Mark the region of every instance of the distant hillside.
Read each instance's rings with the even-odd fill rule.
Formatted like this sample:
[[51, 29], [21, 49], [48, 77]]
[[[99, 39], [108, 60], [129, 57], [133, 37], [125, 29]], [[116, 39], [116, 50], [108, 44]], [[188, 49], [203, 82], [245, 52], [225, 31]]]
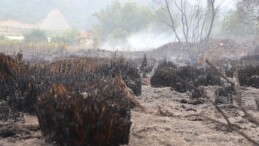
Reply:
[[56, 10], [52, 10], [43, 21], [39, 23], [39, 25], [40, 29], [52, 31], [62, 31], [67, 30], [71, 28], [70, 26], [64, 17], [59, 10], [60, 9], [54, 9]]
[[[6, 20], [11, 19], [20, 21], [24, 23], [35, 23], [40, 21], [45, 18], [50, 11], [54, 9], [59, 9], [71, 26], [71, 27], [84, 29], [89, 27], [97, 21], [92, 17], [93, 13], [111, 4], [113, 0], [1, 0], [0, 11], [0, 20]], [[128, 0], [130, 1], [134, 1], [138, 3], [147, 4], [148, 1], [151, 2], [150, 0]], [[124, 2], [127, 0], [119, 0]]]

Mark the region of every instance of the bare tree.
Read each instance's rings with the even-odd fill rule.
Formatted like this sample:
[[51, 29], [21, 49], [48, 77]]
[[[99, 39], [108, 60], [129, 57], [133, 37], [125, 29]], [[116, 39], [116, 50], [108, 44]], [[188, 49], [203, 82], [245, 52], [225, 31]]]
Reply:
[[[155, 3], [159, 10], [158, 17], [172, 29], [175, 36], [178, 42], [184, 42], [187, 44], [201, 42], [206, 43], [209, 39], [211, 35], [215, 20], [216, 16], [217, 16], [220, 5], [216, 5], [216, 0], [198, 1], [200, 0], [154, 0]], [[184, 49], [187, 55], [192, 62], [197, 60], [197, 55], [201, 53], [201, 50], [190, 49], [190, 46], [186, 46], [188, 47]]]
[[219, 8], [215, 6], [215, 0], [199, 1], [196, 0], [196, 2], [188, 0], [155, 0], [156, 5], [157, 3], [158, 8], [165, 12], [158, 14], [161, 20], [167, 24], [173, 30], [174, 34], [179, 42], [197, 42], [203, 39], [209, 39], [209, 38], [211, 34], [214, 23], [215, 18], [217, 14], [217, 8]]

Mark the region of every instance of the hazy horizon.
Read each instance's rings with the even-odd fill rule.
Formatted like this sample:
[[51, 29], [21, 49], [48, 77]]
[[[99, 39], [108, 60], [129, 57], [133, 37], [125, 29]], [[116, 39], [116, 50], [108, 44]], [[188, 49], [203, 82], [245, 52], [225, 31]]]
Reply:
[[[2, 0], [1, 4], [2, 10], [0, 10], [0, 21], [9, 20], [16, 20], [24, 23], [33, 24], [38, 23], [47, 17], [48, 13], [55, 9], [59, 9], [71, 26], [73, 28], [82, 30], [86, 29], [90, 29], [93, 24], [97, 24], [97, 21], [93, 14], [105, 8], [110, 5], [115, 1], [118, 1], [122, 3], [129, 2], [133, 2], [141, 5], [145, 5], [149, 7], [152, 7], [154, 1], [152, 0], [99, 0], [91, 1], [93, 0], [88, 1], [78, 0], [48, 0], [44, 1], [36, 0], [25, 1], [19, 0]], [[219, 0], [225, 4], [228, 10], [233, 7], [235, 0], [228, 0], [230, 1], [223, 0]], [[194, 3], [198, 0], [190, 0]], [[37, 7], [40, 5], [42, 7]], [[76, 15], [81, 15], [79, 16]]]
[[[153, 49], [173, 41], [179, 41], [170, 25], [172, 23], [169, 18], [167, 12], [161, 12], [161, 6], [154, 0], [86, 0], [48, 0], [44, 1], [40, 0], [2, 0], [0, 12], [0, 25], [3, 31], [10, 31], [6, 27], [13, 29], [14, 33], [7, 32], [7, 34], [15, 35], [18, 34], [23, 36], [30, 31], [35, 29], [39, 29], [46, 32], [48, 38], [52, 38], [57, 42], [63, 42], [75, 45], [80, 37], [82, 31], [86, 31], [88, 36], [87, 41], [82, 43], [87, 44], [87, 48], [99, 48], [111, 50], [116, 50], [116, 49], [129, 51], [140, 50], [148, 50]], [[249, 29], [256, 28], [256, 24], [253, 26], [248, 26], [246, 21], [251, 21], [250, 18], [244, 21], [236, 18], [237, 14], [233, 15], [237, 0], [217, 0], [215, 4], [217, 12], [211, 34], [212, 37], [224, 37], [232, 35], [243, 35], [242, 30], [248, 31], [246, 32], [251, 35], [255, 32]], [[188, 35], [184, 36], [183, 30], [186, 30], [183, 25], [180, 18], [180, 11], [172, 10], [176, 30], [179, 34], [178, 39], [190, 42], [195, 42], [204, 37], [204, 33], [198, 31], [202, 29], [200, 21], [206, 21], [212, 16], [206, 14], [210, 8], [206, 8], [206, 1], [193, 0], [189, 0], [187, 10], [189, 21]], [[198, 4], [202, 9], [200, 15], [207, 15], [208, 18], [197, 18], [193, 16], [195, 10]], [[1, 37], [5, 36], [5, 32], [0, 32]], [[209, 21], [205, 23], [208, 31]], [[23, 32], [17, 32], [17, 28], [20, 30]], [[229, 30], [226, 30], [226, 24], [227, 26]], [[190, 40], [184, 40], [189, 37]]]

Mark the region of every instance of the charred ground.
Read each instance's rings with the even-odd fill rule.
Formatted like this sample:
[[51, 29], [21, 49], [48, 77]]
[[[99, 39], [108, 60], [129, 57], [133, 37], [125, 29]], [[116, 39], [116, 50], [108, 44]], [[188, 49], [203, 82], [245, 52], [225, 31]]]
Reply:
[[[236, 96], [231, 87], [217, 74], [209, 66], [196, 64], [192, 65], [181, 65], [168, 61], [156, 61], [148, 56], [145, 61], [131, 60], [119, 57], [112, 58], [92, 57], [71, 57], [46, 63], [26, 64], [21, 61], [21, 54], [13, 57], [0, 53], [0, 67], [1, 125], [6, 128], [0, 128], [0, 144], [7, 145], [17, 144], [24, 145], [28, 144], [37, 145], [118, 145], [122, 144], [137, 145], [153, 144], [158, 145], [198, 145], [215, 144], [224, 145], [249, 145], [250, 143], [227, 127], [211, 121], [205, 118], [194, 116], [201, 113], [221, 121], [225, 119], [213, 107], [203, 95], [209, 94], [215, 104], [219, 105], [235, 125], [241, 130], [248, 133], [251, 138], [258, 139], [258, 126], [250, 123], [243, 115], [236, 102]], [[251, 56], [247, 55], [243, 59], [238, 71], [242, 94], [245, 107], [258, 118], [258, 110], [256, 104], [258, 100], [259, 69], [256, 55]], [[231, 78], [236, 74], [234, 65], [228, 66], [220, 62], [217, 68]], [[184, 80], [198, 88], [199, 92], [195, 91], [184, 83], [179, 78]], [[231, 138], [233, 142], [226, 140]], [[142, 76], [145, 72], [146, 76]]]

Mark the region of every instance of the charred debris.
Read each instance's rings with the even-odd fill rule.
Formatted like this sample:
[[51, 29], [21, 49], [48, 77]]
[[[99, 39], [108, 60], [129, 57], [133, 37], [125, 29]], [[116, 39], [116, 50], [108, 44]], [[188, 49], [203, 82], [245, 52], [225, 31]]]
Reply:
[[[154, 74], [150, 77], [150, 82], [152, 87], [169, 87], [177, 92], [190, 92], [192, 101], [191, 104], [201, 104], [205, 102], [205, 86], [218, 86], [214, 94], [215, 98], [214, 104], [232, 104], [234, 92], [233, 88], [225, 83], [221, 76], [216, 73], [209, 67], [200, 67], [196, 65], [178, 66], [171, 62], [164, 61], [159, 63], [156, 69], [153, 64], [149, 64], [147, 57], [145, 55], [139, 69], [122, 58], [114, 60], [103, 58], [85, 58], [77, 57], [55, 61], [51, 63], [42, 63], [31, 65], [25, 64], [21, 61], [22, 56], [13, 57], [0, 53], [0, 101], [1, 109], [0, 116], [1, 120], [6, 120], [11, 119], [18, 120], [25, 113], [36, 115], [38, 117], [40, 128], [44, 136], [59, 145], [119, 145], [128, 143], [131, 124], [131, 117], [130, 110], [135, 107], [141, 106], [134, 97], [141, 95], [141, 74], [147, 74], [154, 70]], [[259, 80], [259, 69], [258, 65], [250, 65], [242, 65], [238, 70], [240, 86], [249, 86], [259, 88], [258, 84]], [[226, 75], [232, 77], [235, 73], [233, 68], [227, 68], [222, 67]], [[194, 90], [187, 85], [196, 86], [200, 90]]]
[[74, 58], [61, 60], [48, 64], [44, 64], [26, 65], [16, 59], [4, 54], [0, 54], [0, 74], [1, 120], [6, 120], [11, 119], [18, 120], [25, 113], [36, 115], [38, 117], [41, 131], [45, 137], [53, 141], [59, 145], [112, 145], [127, 144], [129, 140], [129, 132], [131, 124], [130, 117], [130, 109], [139, 105], [134, 96], [141, 94], [141, 80], [140, 75], [137, 69], [122, 59], [115, 60], [111, 60], [95, 58]]

